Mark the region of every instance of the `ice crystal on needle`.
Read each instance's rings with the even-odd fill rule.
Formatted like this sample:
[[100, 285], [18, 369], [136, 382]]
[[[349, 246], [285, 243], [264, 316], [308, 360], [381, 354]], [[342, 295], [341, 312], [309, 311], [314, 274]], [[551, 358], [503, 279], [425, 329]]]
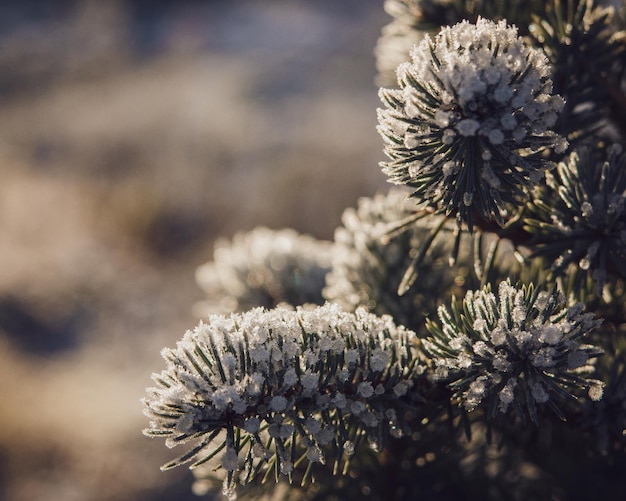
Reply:
[[145, 413], [150, 419], [150, 426], [144, 431], [147, 436], [165, 437], [167, 446], [193, 442], [192, 450], [163, 467], [169, 468], [188, 462], [193, 468], [208, 461], [221, 451], [221, 468], [226, 471], [226, 483], [229, 487], [240, 469], [239, 480], [245, 483], [270, 462], [283, 474], [290, 474], [300, 455], [310, 462], [325, 463], [324, 450], [332, 441], [335, 451], [342, 450], [347, 442], [359, 443], [361, 435], [371, 433], [373, 441], [388, 424], [384, 412], [400, 398], [398, 386], [403, 384], [404, 405], [411, 400], [407, 392], [423, 371], [416, 356], [415, 333], [394, 325], [389, 317], [378, 317], [360, 310], [348, 314], [332, 304], [313, 309], [277, 310], [254, 309], [244, 314], [233, 314], [229, 317], [214, 315], [187, 333], [174, 349], [165, 349], [162, 353], [168, 368], [152, 377], [157, 386], [148, 389], [148, 397], [144, 399]]
[[561, 97], [553, 94], [548, 60], [540, 50], [526, 46], [514, 27], [480, 18], [474, 25], [466, 21], [442, 29], [433, 40], [428, 36], [411, 50], [411, 61], [401, 64], [397, 70], [399, 89], [381, 89], [380, 96], [387, 108], [379, 110], [379, 131], [386, 143], [385, 152], [391, 161], [382, 162], [383, 170], [394, 183], [407, 185], [414, 189], [413, 197], [439, 212], [456, 215], [458, 223], [467, 222], [471, 230], [474, 213], [480, 214], [483, 218], [503, 223], [507, 213], [507, 204], [514, 202], [540, 179], [549, 164], [541, 152], [548, 147], [563, 152], [568, 144], [551, 130], [564, 103]]
[[451, 310], [443, 306], [439, 308], [440, 323], [429, 322], [428, 328], [432, 336], [424, 341], [424, 347], [432, 357], [436, 378], [446, 382], [467, 411], [484, 406], [490, 419], [513, 408], [520, 417], [529, 417], [534, 423], [538, 421], [537, 407], [543, 404], [550, 406], [558, 415], [563, 416], [555, 402], [572, 395], [571, 390], [576, 387], [586, 388], [591, 398], [599, 399], [602, 393], [597, 391], [602, 383], [585, 377], [581, 369], [602, 352], [593, 346], [580, 344], [579, 340], [598, 326], [601, 322], [593, 318], [593, 314], [583, 314], [581, 305], [567, 307], [562, 296], [557, 292], [536, 291], [532, 286], [519, 288], [507, 282], [500, 282], [497, 296], [487, 288], [468, 292], [464, 298], [461, 311], [454, 301]]

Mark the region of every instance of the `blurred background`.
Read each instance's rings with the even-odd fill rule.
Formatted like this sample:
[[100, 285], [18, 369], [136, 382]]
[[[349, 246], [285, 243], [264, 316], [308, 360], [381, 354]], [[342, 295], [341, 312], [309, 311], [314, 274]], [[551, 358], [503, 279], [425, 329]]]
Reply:
[[0, 501], [157, 501], [193, 499], [189, 471], [159, 472], [159, 466], [174, 456], [161, 442], [143, 437], [141, 431], [147, 424], [140, 401], [153, 373], [165, 368], [159, 350], [174, 343], [197, 322], [190, 312], [193, 303], [203, 297], [193, 278], [196, 267], [212, 258], [214, 239], [261, 225], [277, 228], [290, 227], [321, 239], [330, 239], [344, 209], [387, 185], [376, 163], [382, 159], [382, 141], [375, 131], [378, 102], [372, 49], [387, 18], [380, 0], [185, 1], [129, 0], [0, 0]]

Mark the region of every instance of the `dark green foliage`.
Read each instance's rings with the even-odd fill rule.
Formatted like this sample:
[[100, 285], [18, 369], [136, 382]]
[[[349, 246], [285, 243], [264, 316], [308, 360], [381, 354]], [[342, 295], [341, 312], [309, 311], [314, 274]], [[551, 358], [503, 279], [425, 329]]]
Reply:
[[[255, 322], [210, 319], [208, 326], [220, 340], [193, 349], [189, 333], [177, 350], [165, 351], [169, 371], [154, 377], [158, 387], [149, 390], [147, 414], [154, 420], [147, 435], [169, 437], [169, 445], [194, 440], [197, 447], [169, 466], [192, 461], [200, 482], [213, 477], [208, 460], [221, 456], [220, 472], [226, 471], [226, 494], [233, 498], [235, 477], [249, 484], [240, 492], [251, 499], [259, 497], [283, 474], [294, 486], [273, 492], [289, 500], [406, 499], [530, 500], [625, 499], [626, 443], [626, 94], [626, 36], [623, 14], [593, 0], [502, 1], [387, 0], [384, 7], [394, 20], [383, 31], [376, 53], [382, 82], [379, 127], [388, 160], [381, 164], [390, 181], [410, 189], [361, 199], [357, 208], [346, 210], [333, 244], [304, 241], [287, 249], [273, 248], [274, 233], [261, 245], [243, 237], [245, 253], [226, 245], [204, 284], [211, 300], [233, 310], [290, 303], [322, 301], [321, 275], [327, 274], [323, 298], [336, 304], [290, 312], [277, 308], [252, 314], [270, 320], [268, 349], [251, 355], [250, 341], [260, 332], [252, 329], [242, 337], [238, 324]], [[386, 327], [385, 334], [364, 337], [352, 316]], [[296, 357], [287, 354], [284, 319], [295, 316], [289, 331], [300, 347]], [[244, 382], [253, 374], [262, 390], [250, 393]], [[306, 373], [315, 375], [315, 395], [307, 393]], [[233, 389], [228, 406], [219, 391]], [[332, 317], [352, 319], [340, 327]], [[391, 64], [395, 82], [388, 83]]]
[[608, 276], [626, 277], [626, 157], [621, 150], [621, 146], [615, 146], [593, 149], [586, 148], [573, 152], [566, 161], [560, 163], [555, 171], [547, 176], [546, 185], [537, 190], [528, 206], [529, 210], [524, 226], [533, 236], [531, 247], [534, 255], [546, 257], [554, 277], [561, 277], [567, 273], [574, 277], [571, 289], [583, 294], [590, 279], [594, 282], [594, 293], [600, 296]]
[[600, 2], [592, 0], [552, 0], [547, 2], [545, 12], [533, 15], [533, 23], [530, 27], [530, 34], [536, 45], [544, 50], [552, 65], [555, 91], [563, 96], [566, 102], [556, 126], [557, 130], [575, 145], [596, 134], [594, 141], [600, 136], [614, 138], [616, 126], [621, 132], [626, 132], [626, 103], [622, 87], [624, 71], [626, 71], [626, 32], [622, 31], [612, 9], [602, 6]]

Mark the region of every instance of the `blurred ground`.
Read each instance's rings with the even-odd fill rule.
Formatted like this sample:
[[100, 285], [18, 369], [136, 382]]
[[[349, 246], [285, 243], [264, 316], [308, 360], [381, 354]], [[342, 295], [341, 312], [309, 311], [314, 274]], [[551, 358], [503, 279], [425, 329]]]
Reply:
[[0, 435], [0, 501], [159, 501], [192, 499], [188, 471], [160, 472], [158, 467], [173, 456], [160, 441], [150, 441], [140, 434], [147, 422], [139, 403], [152, 374], [163, 369], [160, 348], [173, 345], [186, 329], [195, 325], [190, 306], [202, 296], [194, 281], [194, 268], [211, 257], [214, 239], [261, 224], [274, 228], [289, 227], [329, 240], [344, 208], [386, 185], [377, 165], [383, 146], [375, 131], [377, 105], [372, 49], [386, 17], [378, 0], [186, 1], [0, 1]]

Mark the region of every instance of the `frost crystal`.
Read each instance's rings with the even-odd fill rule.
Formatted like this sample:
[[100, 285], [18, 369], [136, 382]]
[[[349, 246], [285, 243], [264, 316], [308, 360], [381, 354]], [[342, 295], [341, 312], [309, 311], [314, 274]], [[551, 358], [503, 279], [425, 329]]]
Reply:
[[367, 399], [368, 398], [374, 395], [374, 389], [371, 383], [369, 382], [363, 382], [361, 383], [360, 383], [357, 389], [357, 393], [362, 397]]
[[[459, 223], [466, 221], [471, 226], [474, 209], [486, 219], [503, 223], [502, 216], [506, 204], [517, 200], [536, 184], [537, 175], [551, 166], [537, 151], [547, 148], [562, 147], [562, 139], [550, 130], [564, 104], [562, 97], [553, 94], [548, 60], [540, 50], [526, 46], [514, 27], [479, 18], [474, 25], [466, 21], [442, 29], [433, 40], [427, 35], [411, 52], [411, 61], [401, 64], [397, 71], [399, 89], [381, 89], [380, 96], [387, 108], [379, 110], [379, 131], [386, 143], [385, 152], [390, 160], [381, 164], [392, 183], [408, 185], [416, 190], [412, 196], [444, 214], [456, 213]], [[491, 180], [486, 184], [480, 181], [485, 177]]]
[[238, 460], [237, 453], [234, 449], [229, 448], [225, 453], [222, 458], [222, 466], [225, 470], [229, 471], [233, 471], [238, 469]]
[[278, 412], [285, 410], [285, 409], [287, 405], [287, 399], [284, 397], [280, 395], [276, 396], [274, 396], [271, 400], [269, 405], [270, 405], [271, 410]]
[[[522, 415], [537, 423], [537, 406], [553, 399], [558, 400], [575, 388], [587, 388], [594, 397], [599, 395], [596, 380], [587, 379], [576, 370], [601, 353], [595, 346], [579, 344], [579, 338], [589, 333], [601, 323], [590, 314], [583, 314], [580, 308], [568, 308], [559, 292], [536, 292], [532, 286], [518, 288], [507, 281], [500, 283], [497, 296], [488, 288], [466, 293], [461, 311], [454, 303], [451, 311], [442, 305], [439, 310], [440, 324], [429, 322], [428, 326], [431, 336], [423, 341], [425, 350], [431, 355], [436, 374], [454, 390], [454, 396], [469, 412], [482, 405], [489, 410], [488, 418], [493, 418], [498, 413], [505, 413], [515, 401], [516, 412], [526, 409]], [[560, 412], [554, 404], [553, 410]]]
[[500, 406], [500, 410], [504, 412], [507, 409], [508, 405], [512, 403], [514, 399], [514, 389], [517, 383], [516, 378], [510, 378], [504, 386], [499, 392]]
[[589, 387], [589, 398], [593, 401], [598, 401], [602, 399], [604, 390], [603, 384], [600, 382]]
[[355, 450], [354, 443], [348, 441], [344, 443], [343, 448], [345, 453], [349, 456], [353, 455]]

